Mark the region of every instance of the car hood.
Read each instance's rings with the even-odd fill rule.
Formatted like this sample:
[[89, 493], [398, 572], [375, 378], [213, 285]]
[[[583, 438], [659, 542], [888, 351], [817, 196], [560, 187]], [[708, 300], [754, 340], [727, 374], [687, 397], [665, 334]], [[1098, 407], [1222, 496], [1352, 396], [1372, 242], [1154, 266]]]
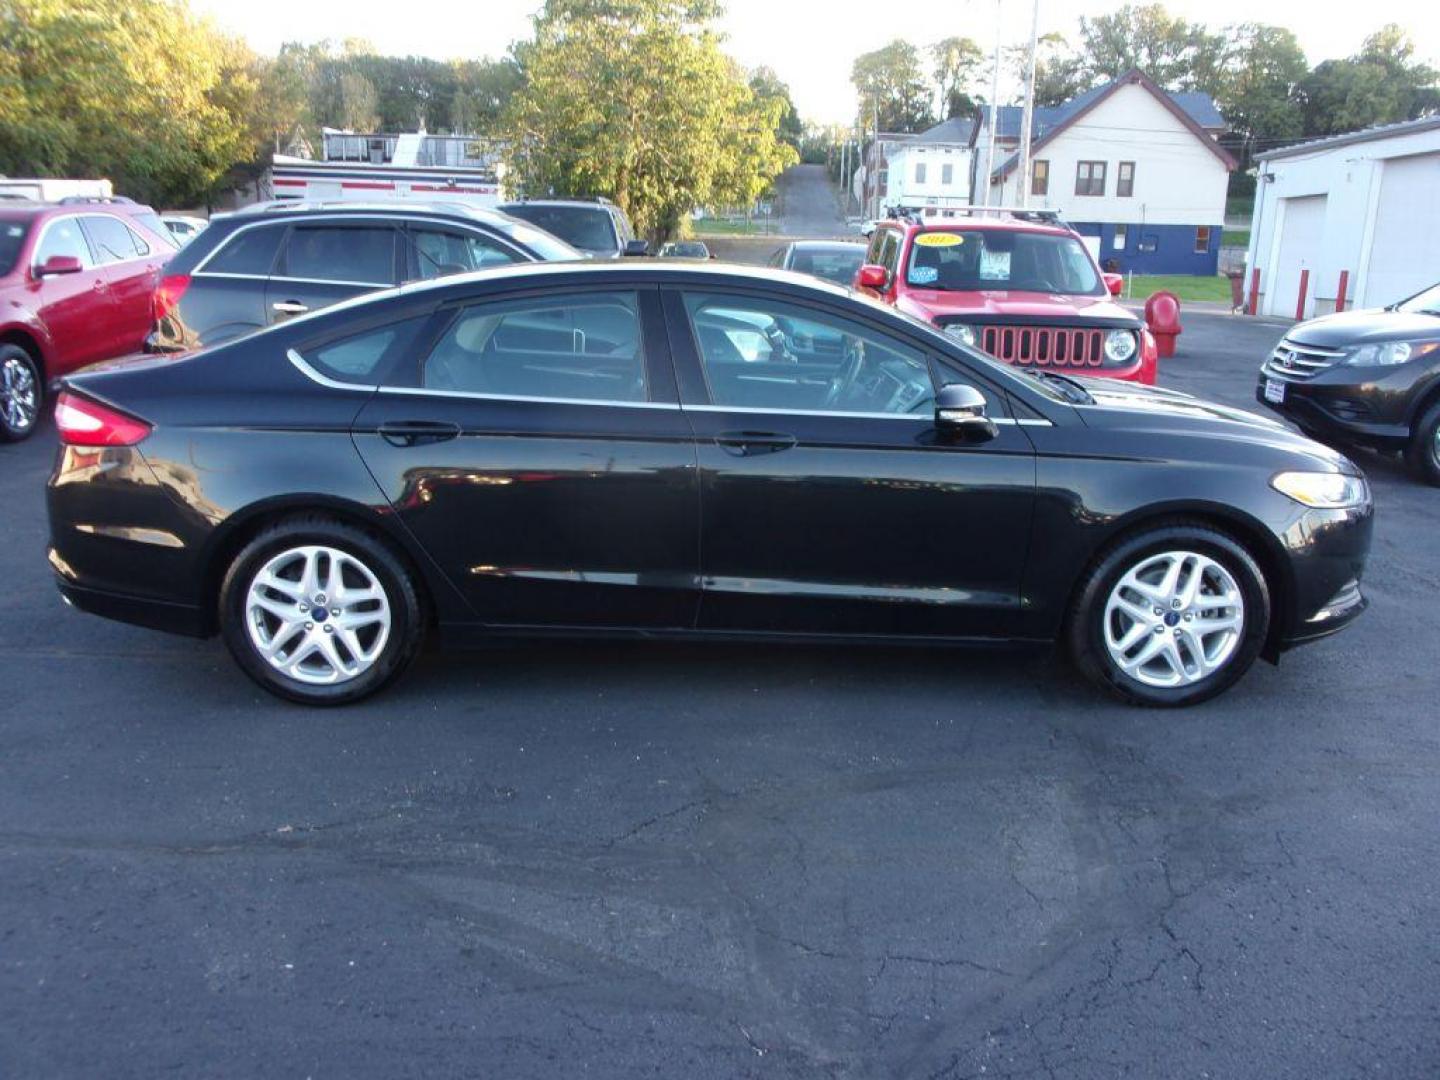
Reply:
[[1328, 315], [1297, 325], [1286, 336], [1287, 340], [1297, 343], [1333, 348], [1373, 342], [1440, 337], [1440, 317], [1417, 312], [1410, 313], [1377, 309], [1368, 309]]
[[1081, 418], [1089, 426], [1122, 427], [1140, 431], [1152, 430], [1167, 433], [1183, 431], [1189, 434], [1264, 444], [1279, 450], [1300, 454], [1340, 471], [1354, 473], [1359, 471], [1345, 456], [1294, 431], [1277, 419], [1169, 389], [1100, 378], [1077, 378], [1094, 400], [1094, 404], [1077, 407]]
[[978, 323], [1002, 323], [1009, 320], [1064, 325], [1082, 324], [1140, 326], [1140, 320], [1131, 312], [1117, 304], [1108, 296], [1079, 296], [1017, 291], [958, 292], [910, 288], [900, 300], [912, 313], [930, 322], [950, 322], [971, 319]]

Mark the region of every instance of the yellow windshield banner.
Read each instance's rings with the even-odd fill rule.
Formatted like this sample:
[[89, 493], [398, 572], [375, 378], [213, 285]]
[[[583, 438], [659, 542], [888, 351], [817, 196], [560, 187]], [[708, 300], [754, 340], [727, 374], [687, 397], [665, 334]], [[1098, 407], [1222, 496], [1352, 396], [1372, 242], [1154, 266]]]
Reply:
[[914, 242], [917, 246], [932, 247], [947, 247], [961, 245], [964, 241], [963, 235], [951, 232], [925, 232], [916, 236]]

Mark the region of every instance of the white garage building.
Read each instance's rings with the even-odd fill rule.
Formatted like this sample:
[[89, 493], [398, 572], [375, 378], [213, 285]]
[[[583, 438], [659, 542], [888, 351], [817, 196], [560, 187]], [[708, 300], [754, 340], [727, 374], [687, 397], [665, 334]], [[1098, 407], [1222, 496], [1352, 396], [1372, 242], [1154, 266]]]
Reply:
[[[1400, 300], [1440, 280], [1440, 115], [1303, 143], [1266, 154], [1258, 160], [1259, 179], [1248, 254], [1247, 298], [1258, 269], [1258, 313], [1277, 316], [1306, 318], [1334, 311], [1341, 299], [1341, 277], [1347, 278], [1343, 307], [1377, 307]], [[1302, 278], [1307, 286], [1303, 304], [1300, 299]]]

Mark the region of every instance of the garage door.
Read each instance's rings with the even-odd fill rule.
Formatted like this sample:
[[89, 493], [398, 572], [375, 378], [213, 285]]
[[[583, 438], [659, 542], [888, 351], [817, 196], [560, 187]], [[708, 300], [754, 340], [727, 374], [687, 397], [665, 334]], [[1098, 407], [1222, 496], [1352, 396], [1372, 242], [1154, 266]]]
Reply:
[[1283, 209], [1280, 244], [1273, 286], [1266, 298], [1266, 312], [1273, 316], [1294, 317], [1303, 269], [1311, 270], [1311, 279], [1307, 291], [1305, 316], [1309, 317], [1313, 310], [1316, 270], [1320, 255], [1326, 207], [1326, 195], [1281, 199]]
[[1385, 161], [1382, 171], [1380, 195], [1367, 274], [1362, 285], [1364, 292], [1361, 302], [1366, 306], [1382, 306], [1404, 298], [1440, 280], [1440, 152]]

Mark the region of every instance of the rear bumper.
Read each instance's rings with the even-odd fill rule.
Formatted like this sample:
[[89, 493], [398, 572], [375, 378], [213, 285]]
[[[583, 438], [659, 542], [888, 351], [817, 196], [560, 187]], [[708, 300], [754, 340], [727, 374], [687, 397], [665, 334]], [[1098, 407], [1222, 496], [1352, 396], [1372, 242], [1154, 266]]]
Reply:
[[166, 632], [193, 637], [206, 637], [211, 633], [205, 611], [198, 607], [94, 589], [78, 585], [57, 573], [57, 586], [65, 602], [82, 611], [115, 620]]

